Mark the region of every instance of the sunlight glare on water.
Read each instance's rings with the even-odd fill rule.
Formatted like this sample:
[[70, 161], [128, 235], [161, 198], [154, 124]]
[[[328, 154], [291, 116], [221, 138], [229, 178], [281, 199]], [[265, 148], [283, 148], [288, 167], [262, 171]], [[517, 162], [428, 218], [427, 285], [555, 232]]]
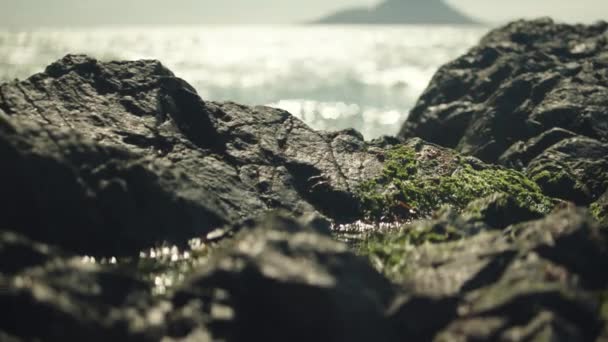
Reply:
[[336, 130], [353, 127], [359, 130], [369, 139], [385, 134], [395, 134], [412, 106], [439, 66], [458, 56], [474, 45], [488, 29], [478, 27], [388, 26], [365, 27], [361, 26], [197, 26], [191, 27], [91, 28], [83, 29], [42, 29], [22, 32], [12, 31], [0, 31], [0, 80], [21, 79], [41, 70], [51, 62], [69, 53], [85, 53], [102, 60], [158, 59], [180, 77], [190, 82], [205, 100], [232, 101], [253, 105], [269, 105], [289, 111], [316, 129]]

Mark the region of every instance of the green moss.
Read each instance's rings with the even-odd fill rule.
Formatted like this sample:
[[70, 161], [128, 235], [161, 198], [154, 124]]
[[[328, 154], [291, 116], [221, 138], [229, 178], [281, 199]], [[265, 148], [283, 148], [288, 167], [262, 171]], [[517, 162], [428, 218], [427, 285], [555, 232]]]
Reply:
[[[420, 162], [414, 149], [404, 144], [387, 153], [385, 165], [382, 175], [361, 185], [359, 191], [365, 213], [369, 219], [382, 220], [401, 218], [428, 216], [442, 205], [448, 205], [461, 209], [474, 200], [495, 193], [504, 193], [512, 197], [521, 205], [545, 214], [555, 205], [551, 199], [543, 195], [538, 185], [519, 172], [498, 167], [473, 165], [467, 158], [455, 157], [447, 164], [426, 161]], [[446, 165], [455, 170], [446, 174]]]
[[604, 321], [608, 322], [608, 290], [604, 291], [599, 294], [600, 306], [600, 316]]
[[602, 206], [599, 202], [594, 202], [590, 207], [590, 211], [593, 216], [604, 226], [608, 226], [608, 209], [606, 206]]
[[358, 254], [367, 257], [376, 269], [394, 281], [398, 282], [404, 278], [407, 274], [408, 257], [409, 253], [418, 246], [427, 243], [441, 243], [456, 240], [462, 237], [461, 233], [454, 227], [444, 227], [433, 225], [411, 225], [395, 231], [373, 234], [359, 244], [357, 248]]
[[583, 191], [584, 187], [581, 183], [577, 181], [575, 177], [563, 169], [554, 169], [557, 168], [553, 165], [547, 165], [542, 167], [551, 169], [552, 170], [543, 169], [539, 172], [531, 171], [531, 179], [542, 187], [550, 189], [554, 187], [567, 188], [572, 189], [578, 191]]
[[555, 174], [554, 174], [549, 171], [545, 170], [535, 175], [530, 178], [535, 182], [539, 183], [537, 182], [558, 183], [557, 179], [560, 179], [567, 175], [566, 174], [562, 172]]

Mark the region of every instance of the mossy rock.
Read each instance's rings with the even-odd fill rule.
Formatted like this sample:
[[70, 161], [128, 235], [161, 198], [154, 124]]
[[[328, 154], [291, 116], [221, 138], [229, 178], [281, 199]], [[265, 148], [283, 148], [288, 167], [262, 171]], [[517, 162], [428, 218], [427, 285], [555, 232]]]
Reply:
[[381, 175], [360, 185], [358, 191], [362, 201], [363, 210], [368, 219], [383, 221], [414, 219], [424, 217], [429, 217], [431, 213], [446, 204], [459, 210], [465, 208], [471, 201], [496, 193], [502, 193], [514, 199], [517, 206], [543, 214], [548, 213], [554, 206], [556, 202], [543, 194], [539, 186], [520, 172], [486, 164], [474, 158], [462, 156], [450, 150], [426, 143], [419, 139], [412, 139], [404, 144], [393, 147], [385, 155], [384, 169]]
[[575, 202], [578, 205], [587, 206], [596, 201], [605, 193], [608, 187], [608, 160], [606, 156], [608, 152], [608, 144], [597, 140], [581, 136], [577, 136], [560, 142], [556, 144], [531, 161], [527, 168], [526, 173], [530, 178], [537, 182], [545, 194], [554, 197]]
[[542, 188], [545, 193], [555, 197], [568, 199], [577, 203], [588, 203], [590, 196], [584, 185], [579, 182], [572, 174], [561, 167], [554, 164], [547, 164], [529, 171], [532, 180], [538, 184]]
[[407, 271], [407, 260], [409, 252], [422, 245], [444, 243], [472, 237], [482, 232], [502, 229], [513, 224], [519, 223], [541, 218], [542, 213], [520, 205], [517, 200], [503, 193], [496, 193], [472, 202], [461, 211], [451, 206], [445, 206], [436, 211], [430, 219], [418, 220], [391, 231], [381, 231], [372, 233], [365, 239], [359, 242], [357, 249], [359, 253], [368, 257], [376, 268], [393, 279], [401, 279]]
[[504, 193], [496, 193], [472, 202], [463, 210], [463, 216], [470, 221], [477, 220], [485, 223], [492, 228], [501, 229], [513, 224], [540, 218], [544, 215], [544, 212], [539, 210], [533, 206], [529, 206], [524, 202], [519, 201], [515, 198]]
[[590, 205], [590, 209], [591, 213], [601, 224], [605, 229], [608, 229], [608, 192], [606, 192], [599, 200]]
[[[599, 335], [608, 315], [605, 296], [600, 294], [608, 283], [606, 272], [597, 272], [607, 268], [607, 238], [599, 232], [597, 222], [591, 218], [586, 210], [572, 206], [562, 206], [542, 219], [522, 222], [503, 230], [489, 229], [464, 237], [445, 231], [422, 229], [426, 225], [412, 224], [416, 228], [373, 237], [359, 251], [368, 255], [375, 266], [413, 297], [441, 299], [441, 309], [433, 308], [439, 313], [457, 309], [453, 305], [456, 301], [458, 308], [450, 322], [435, 335], [437, 340], [451, 341], [463, 336], [483, 336], [479, 340], [505, 340], [519, 332], [535, 341], [544, 336], [566, 336], [574, 340], [593, 340]], [[458, 220], [453, 220], [455, 209], [442, 209], [444, 217], [424, 222], [452, 219], [454, 227], [467, 219], [465, 214], [458, 214]]]

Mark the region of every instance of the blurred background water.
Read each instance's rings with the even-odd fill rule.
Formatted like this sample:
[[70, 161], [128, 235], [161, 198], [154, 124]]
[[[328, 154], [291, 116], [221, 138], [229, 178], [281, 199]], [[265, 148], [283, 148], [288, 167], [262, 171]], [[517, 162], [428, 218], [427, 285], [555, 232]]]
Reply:
[[101, 60], [157, 59], [194, 86], [204, 99], [216, 101], [232, 101], [253, 105], [267, 105], [287, 110], [316, 129], [332, 130], [354, 128], [362, 132], [367, 139], [396, 134], [411, 108], [437, 69], [443, 64], [457, 57], [477, 43], [488, 28], [473, 26], [222, 26], [99, 28], [6, 30], [0, 32], [0, 81], [25, 78], [43, 70], [45, 66], [69, 53], [85, 53]]

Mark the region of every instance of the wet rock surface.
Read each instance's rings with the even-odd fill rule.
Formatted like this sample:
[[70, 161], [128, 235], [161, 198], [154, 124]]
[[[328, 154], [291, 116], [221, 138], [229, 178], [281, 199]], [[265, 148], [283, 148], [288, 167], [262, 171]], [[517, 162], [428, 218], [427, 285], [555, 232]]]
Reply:
[[[522, 170], [531, 169], [529, 176], [540, 179], [539, 184], [552, 195], [586, 205], [597, 199], [608, 187], [604, 178], [608, 172], [606, 152], [608, 140], [608, 75], [605, 70], [608, 63], [607, 24], [603, 22], [588, 26], [555, 24], [549, 18], [533, 21], [520, 21], [490, 32], [478, 45], [463, 56], [441, 68], [411, 113], [400, 133], [400, 137], [418, 137], [478, 157], [487, 162], [496, 162]], [[551, 177], [539, 177], [539, 169], [551, 170]]]
[[592, 341], [606, 339], [608, 328], [607, 145], [604, 67], [607, 25], [568, 26], [543, 20], [514, 23], [491, 33], [470, 53], [441, 69], [403, 127], [401, 139], [386, 137], [368, 143], [357, 131], [316, 132], [286, 112], [270, 108], [204, 101], [193, 88], [156, 61], [102, 62], [82, 55], [69, 55], [28, 79], [0, 85], [0, 213], [0, 305], [6, 314], [0, 322], [0, 340], [15, 341], [280, 341]]

